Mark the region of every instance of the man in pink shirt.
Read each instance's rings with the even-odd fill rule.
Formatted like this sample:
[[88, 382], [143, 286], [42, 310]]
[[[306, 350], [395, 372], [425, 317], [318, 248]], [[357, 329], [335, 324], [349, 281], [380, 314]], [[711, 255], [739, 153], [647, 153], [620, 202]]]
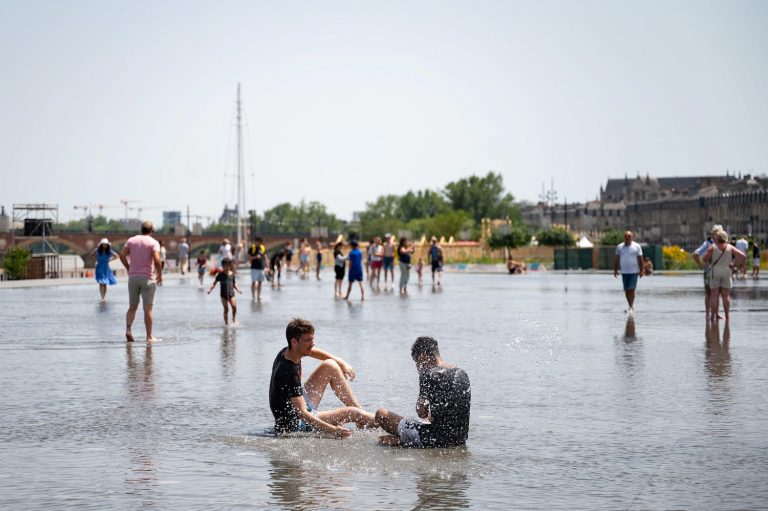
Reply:
[[154, 231], [152, 222], [144, 221], [141, 227], [141, 234], [133, 237], [128, 240], [120, 254], [120, 260], [128, 272], [129, 307], [126, 317], [126, 338], [129, 343], [134, 341], [131, 330], [140, 299], [143, 304], [147, 342], [159, 341], [152, 336], [153, 316], [153, 303], [156, 287], [162, 284], [162, 268], [159, 242], [150, 236]]

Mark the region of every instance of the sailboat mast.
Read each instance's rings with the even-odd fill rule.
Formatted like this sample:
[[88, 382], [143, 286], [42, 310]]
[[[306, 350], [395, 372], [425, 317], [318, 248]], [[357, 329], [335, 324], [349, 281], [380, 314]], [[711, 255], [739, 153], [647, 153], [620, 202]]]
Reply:
[[[237, 199], [238, 203], [236, 207], [237, 221], [237, 243], [236, 250], [239, 251], [241, 245], [244, 240], [244, 229], [243, 216], [245, 213], [245, 196], [243, 154], [242, 133], [241, 87], [240, 83], [238, 83], [237, 90]], [[238, 251], [238, 258], [243, 256]]]

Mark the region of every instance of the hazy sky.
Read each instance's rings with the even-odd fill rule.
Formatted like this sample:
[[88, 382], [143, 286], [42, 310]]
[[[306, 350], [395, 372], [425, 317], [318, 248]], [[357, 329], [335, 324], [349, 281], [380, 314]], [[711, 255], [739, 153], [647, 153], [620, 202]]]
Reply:
[[194, 215], [219, 216], [224, 203], [234, 204], [234, 126], [236, 84], [242, 83], [246, 121], [247, 207], [262, 211], [284, 201], [319, 200], [344, 219], [381, 194], [440, 187], [455, 179], [492, 170], [501, 173], [515, 198], [535, 200], [552, 178], [559, 197], [575, 201], [592, 200], [607, 178], [648, 173], [659, 176], [721, 174], [727, 170], [762, 173], [768, 170], [768, 7], [767, 1], [411, 1], [207, 2], [177, 1], [0, 1], [0, 204], [39, 202], [59, 203], [62, 221], [82, 216], [73, 206], [102, 203], [108, 216], [123, 217], [120, 199], [140, 200], [144, 217], [159, 219], [162, 210], [191, 210]]

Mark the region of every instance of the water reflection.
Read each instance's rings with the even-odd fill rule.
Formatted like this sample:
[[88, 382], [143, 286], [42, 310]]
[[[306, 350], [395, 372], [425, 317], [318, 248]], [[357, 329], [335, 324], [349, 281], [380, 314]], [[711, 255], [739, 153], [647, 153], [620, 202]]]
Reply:
[[349, 482], [349, 478], [343, 478], [342, 474], [326, 471], [320, 472], [278, 459], [272, 458], [270, 462], [268, 489], [272, 498], [271, 505], [283, 509], [348, 509], [354, 506], [344, 495], [351, 493], [348, 487], [343, 486], [343, 480]]
[[[131, 425], [142, 438], [138, 441], [128, 438], [126, 442], [128, 459], [128, 471], [125, 476], [126, 494], [140, 496], [142, 503], [142, 508], [153, 508], [160, 498], [158, 491], [158, 467], [152, 455], [157, 452], [155, 437], [150, 434], [141, 434], [154, 428], [153, 424], [140, 423]], [[127, 392], [129, 400], [135, 409], [129, 410], [128, 417], [141, 417], [148, 418], [147, 408], [153, 408], [156, 394], [153, 366], [153, 353], [151, 344], [146, 344], [143, 360], [137, 360], [134, 350], [133, 343], [126, 343], [126, 362]], [[141, 351], [137, 346], [136, 351]]]
[[730, 339], [730, 323], [726, 320], [721, 340], [718, 322], [707, 322], [705, 330], [705, 365], [710, 377], [714, 379], [721, 379], [731, 375], [731, 361], [729, 349]]
[[452, 474], [447, 477], [443, 477], [433, 474], [419, 474], [417, 482], [417, 495], [418, 501], [413, 509], [417, 510], [428, 509], [432, 510], [437, 509], [465, 509], [470, 507], [470, 501], [467, 495], [467, 491], [470, 485], [468, 477], [464, 474]]
[[639, 372], [643, 365], [643, 359], [642, 344], [636, 333], [636, 322], [633, 315], [628, 315], [624, 327], [623, 334], [617, 340], [618, 355], [621, 366], [626, 369], [627, 373], [631, 376]]
[[[148, 399], [154, 398], [155, 392], [155, 384], [153, 375], [152, 344], [147, 344], [145, 350], [143, 361], [137, 361], [134, 356], [134, 343], [126, 343], [127, 387], [129, 397], [133, 398], [139, 402], [144, 402]], [[140, 351], [140, 348], [135, 349]]]
[[221, 342], [221, 361], [222, 373], [227, 379], [231, 379], [233, 375], [235, 363], [235, 356], [237, 335], [235, 331], [227, 327], [222, 329]]
[[635, 320], [633, 315], [628, 315], [627, 320], [625, 325], [624, 340], [630, 342], [636, 340], [636, 335]]

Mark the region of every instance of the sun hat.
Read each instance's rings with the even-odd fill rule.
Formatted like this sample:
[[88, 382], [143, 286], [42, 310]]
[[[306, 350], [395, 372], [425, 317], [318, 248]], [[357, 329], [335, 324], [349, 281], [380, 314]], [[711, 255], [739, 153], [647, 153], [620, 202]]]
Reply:
[[721, 224], [714, 224], [711, 230], [711, 233], [714, 233], [718, 231], [723, 230], [723, 228]]
[[110, 245], [110, 243], [108, 239], [106, 238], [102, 238], [99, 243], [99, 245], [105, 244]]

